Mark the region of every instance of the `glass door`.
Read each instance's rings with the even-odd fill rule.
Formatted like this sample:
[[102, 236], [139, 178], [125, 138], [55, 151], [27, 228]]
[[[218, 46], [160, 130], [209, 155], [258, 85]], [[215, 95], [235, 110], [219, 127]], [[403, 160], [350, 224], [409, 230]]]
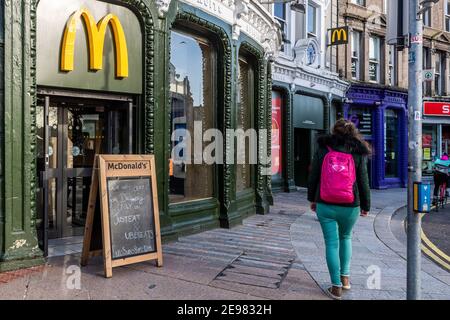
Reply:
[[41, 224], [41, 244], [46, 251], [47, 239], [75, 236], [83, 234], [86, 218], [94, 159], [96, 154], [123, 154], [132, 153], [132, 106], [127, 102], [113, 102], [93, 103], [88, 101], [74, 102], [67, 100], [45, 97], [39, 105], [37, 110], [38, 176], [40, 183], [40, 187], [37, 193], [38, 212]]

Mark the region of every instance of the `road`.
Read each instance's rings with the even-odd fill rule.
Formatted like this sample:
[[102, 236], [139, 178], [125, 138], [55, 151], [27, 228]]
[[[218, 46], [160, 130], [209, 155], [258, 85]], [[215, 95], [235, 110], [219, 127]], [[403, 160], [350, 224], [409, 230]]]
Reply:
[[422, 219], [422, 240], [424, 247], [424, 253], [428, 255], [431, 259], [443, 268], [450, 271], [450, 204], [447, 204], [444, 209], [440, 209], [439, 212], [432, 211], [432, 212], [424, 215]]

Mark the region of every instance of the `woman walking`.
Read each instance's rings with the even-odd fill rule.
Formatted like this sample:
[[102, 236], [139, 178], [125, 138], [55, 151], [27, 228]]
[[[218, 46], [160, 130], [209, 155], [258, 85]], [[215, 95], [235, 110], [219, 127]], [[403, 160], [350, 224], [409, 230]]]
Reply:
[[352, 251], [352, 229], [359, 215], [367, 216], [370, 209], [370, 192], [367, 169], [367, 158], [371, 152], [369, 145], [365, 142], [352, 122], [341, 119], [336, 122], [331, 135], [322, 136], [318, 140], [319, 147], [314, 156], [308, 183], [308, 199], [311, 203], [311, 209], [316, 212], [322, 229], [326, 248], [326, 259], [332, 285], [327, 292], [333, 299], [341, 299], [342, 290], [350, 290], [350, 267]]

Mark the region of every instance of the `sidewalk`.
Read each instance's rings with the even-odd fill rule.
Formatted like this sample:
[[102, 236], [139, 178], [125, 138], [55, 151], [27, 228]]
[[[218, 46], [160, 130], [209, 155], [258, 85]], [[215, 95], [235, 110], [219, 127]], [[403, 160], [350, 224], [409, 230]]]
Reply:
[[[80, 289], [73, 289], [72, 273], [78, 271], [79, 253], [50, 259], [46, 267], [12, 273], [0, 274], [0, 299], [197, 299], [201, 300], [218, 299], [328, 299], [322, 291], [330, 284], [324, 254], [324, 246], [319, 223], [313, 213], [309, 211], [305, 191], [275, 194], [275, 206], [271, 208], [271, 213], [264, 216], [252, 216], [246, 219], [243, 225], [230, 229], [216, 229], [181, 238], [177, 241], [163, 246], [164, 268], [156, 268], [153, 263], [143, 263], [114, 269], [112, 279], [104, 279], [101, 259], [92, 260], [88, 267], [81, 268]], [[404, 205], [407, 193], [403, 190], [373, 191], [373, 209], [369, 217], [359, 219], [354, 231], [354, 247], [352, 265], [352, 290], [344, 295], [344, 299], [406, 299], [406, 246], [391, 233], [391, 217], [396, 210]], [[450, 274], [424, 258], [422, 279], [424, 299], [450, 299]]]
[[[261, 216], [252, 216], [245, 220], [244, 225], [231, 229], [217, 229], [181, 238], [176, 242], [163, 246], [164, 267], [158, 268], [152, 263], [143, 263], [113, 269], [113, 278], [104, 279], [101, 259], [94, 260], [86, 267], [81, 269], [81, 278], [80, 289], [69, 289], [73, 284], [70, 277], [73, 271], [70, 267], [77, 269], [79, 262], [79, 253], [50, 259], [47, 266], [26, 272], [20, 271], [17, 277], [13, 274], [0, 274], [0, 299], [196, 299], [200, 300], [253, 299], [328, 299], [297, 258], [290, 237], [290, 227], [308, 207], [297, 205], [290, 210], [274, 209], [272, 214]], [[296, 200], [294, 193], [291, 202]]]
[[[372, 209], [369, 217], [359, 219], [354, 229], [353, 240], [353, 254], [351, 270], [352, 290], [344, 295], [344, 299], [406, 299], [406, 243], [396, 238], [391, 229], [395, 228], [404, 233], [403, 220], [391, 220], [394, 213], [406, 204], [406, 189], [385, 190], [387, 191], [372, 190]], [[309, 212], [301, 216], [291, 227], [292, 240], [298, 256], [314, 280], [323, 288], [329, 287], [329, 279], [324, 254], [324, 246], [323, 239], [320, 235], [320, 225], [313, 213]], [[450, 299], [450, 273], [438, 267], [422, 254], [422, 299]]]

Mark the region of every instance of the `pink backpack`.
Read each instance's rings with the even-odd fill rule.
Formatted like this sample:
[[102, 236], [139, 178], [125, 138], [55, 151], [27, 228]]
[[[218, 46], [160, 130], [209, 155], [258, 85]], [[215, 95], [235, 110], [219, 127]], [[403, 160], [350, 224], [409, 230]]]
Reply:
[[323, 201], [334, 204], [350, 204], [354, 202], [353, 186], [356, 180], [355, 162], [352, 155], [345, 153], [336, 151], [327, 146], [329, 152], [326, 155], [323, 161], [321, 174], [320, 197]]

